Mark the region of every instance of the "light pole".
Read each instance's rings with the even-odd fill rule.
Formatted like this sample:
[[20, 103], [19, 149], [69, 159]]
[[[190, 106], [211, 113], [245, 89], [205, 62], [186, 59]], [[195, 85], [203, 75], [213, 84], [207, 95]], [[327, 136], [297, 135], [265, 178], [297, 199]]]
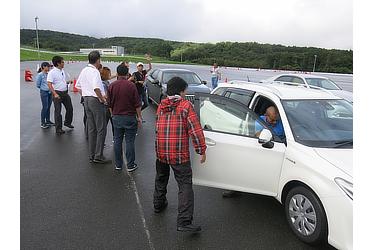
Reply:
[[36, 27], [36, 34], [37, 42], [38, 54], [38, 58], [40, 61], [40, 50], [39, 46], [38, 31], [38, 19], [39, 19], [36, 15], [35, 19]]
[[315, 72], [315, 67], [316, 63], [317, 55], [314, 55], [315, 59], [314, 57], [314, 61], [313, 72]]

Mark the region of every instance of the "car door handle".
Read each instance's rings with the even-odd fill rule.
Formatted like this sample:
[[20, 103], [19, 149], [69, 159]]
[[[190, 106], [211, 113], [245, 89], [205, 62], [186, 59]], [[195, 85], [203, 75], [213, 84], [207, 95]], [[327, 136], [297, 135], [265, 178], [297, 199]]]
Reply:
[[213, 140], [209, 138], [205, 138], [206, 144], [206, 145], [211, 146], [215, 146], [216, 144], [217, 143]]

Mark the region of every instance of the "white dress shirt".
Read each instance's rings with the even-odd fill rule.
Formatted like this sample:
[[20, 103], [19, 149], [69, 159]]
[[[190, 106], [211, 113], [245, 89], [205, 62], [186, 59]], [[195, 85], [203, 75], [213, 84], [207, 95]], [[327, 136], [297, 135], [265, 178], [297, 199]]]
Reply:
[[56, 67], [53, 68], [53, 69], [48, 72], [47, 81], [52, 83], [54, 90], [61, 91], [67, 91], [68, 87], [65, 76], [65, 73], [63, 69], [59, 69]]
[[94, 65], [88, 64], [81, 72], [76, 83], [76, 88], [81, 89], [82, 93], [82, 96], [89, 96], [98, 97], [95, 92], [94, 89], [100, 89], [101, 94], [105, 96], [105, 91], [102, 82], [101, 78], [100, 73]]

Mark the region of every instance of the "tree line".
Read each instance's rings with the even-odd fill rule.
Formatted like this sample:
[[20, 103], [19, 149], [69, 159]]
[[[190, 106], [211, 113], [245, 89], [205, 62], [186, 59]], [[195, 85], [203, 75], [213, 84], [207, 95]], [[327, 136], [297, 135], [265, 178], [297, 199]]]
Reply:
[[[103, 48], [113, 46], [111, 45], [124, 46], [126, 55], [136, 55], [148, 53], [154, 56], [158, 56], [169, 60], [211, 65], [215, 62], [222, 66], [241, 67], [268, 69], [281, 69], [286, 70], [309, 71], [313, 71], [314, 61], [316, 57], [315, 71], [322, 72], [347, 73], [353, 73], [353, 50], [347, 50], [329, 49], [310, 47], [302, 47], [266, 44], [262, 44], [254, 42], [220, 42], [215, 44], [209, 43], [179, 42], [153, 38], [118, 37], [104, 38], [99, 38], [46, 30], [39, 30], [39, 41], [41, 49], [49, 49], [59, 51], [79, 51], [80, 48]], [[21, 46], [36, 46], [36, 35], [35, 30], [25, 29], [21, 29], [20, 34], [21, 41]]]

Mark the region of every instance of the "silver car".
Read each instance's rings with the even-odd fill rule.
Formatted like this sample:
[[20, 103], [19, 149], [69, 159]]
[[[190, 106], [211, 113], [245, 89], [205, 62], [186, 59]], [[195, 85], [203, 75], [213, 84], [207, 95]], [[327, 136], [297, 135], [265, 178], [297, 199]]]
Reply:
[[265, 80], [259, 81], [262, 83], [276, 83], [295, 84], [301, 84], [308, 88], [317, 88], [326, 90], [330, 92], [336, 96], [344, 99], [352, 103], [353, 103], [353, 96], [352, 92], [346, 91], [342, 89], [335, 83], [331, 80], [325, 77], [312, 75], [308, 74], [283, 74], [277, 75], [272, 77]]

